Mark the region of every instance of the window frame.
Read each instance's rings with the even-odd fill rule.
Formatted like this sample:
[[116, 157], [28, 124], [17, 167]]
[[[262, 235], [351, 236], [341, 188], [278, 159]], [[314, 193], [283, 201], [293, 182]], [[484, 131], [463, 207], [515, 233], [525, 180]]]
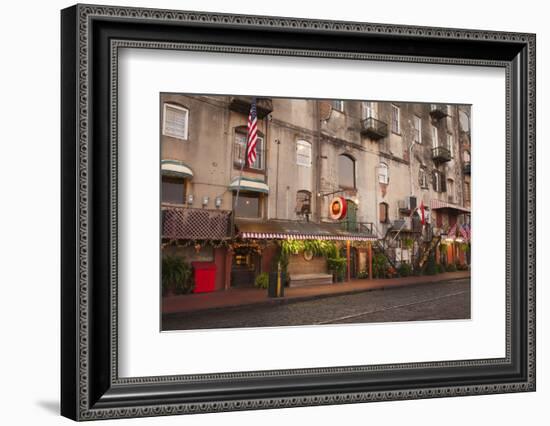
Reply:
[[[413, 122], [414, 134], [413, 138], [414, 142], [418, 144], [422, 144], [422, 119], [421, 117], [417, 115], [413, 115]], [[418, 139], [414, 139], [417, 137], [418, 135]], [[418, 124], [418, 127], [415, 126]]]
[[[297, 215], [301, 215], [310, 214], [312, 213], [312, 192], [308, 190], [301, 189], [301, 190], [296, 191], [296, 202], [295, 211]], [[309, 209], [307, 212], [303, 212], [303, 205], [305, 204], [303, 200], [299, 200], [302, 204], [302, 208], [298, 209], [299, 198], [300, 194], [303, 194], [307, 196], [305, 200], [308, 200]]]
[[449, 150], [451, 158], [454, 158], [454, 148], [453, 150], [454, 142], [454, 135], [451, 133], [447, 133], [447, 147]]
[[[189, 109], [181, 105], [175, 103], [169, 102], [163, 102], [163, 110], [162, 131], [162, 135], [165, 136], [181, 140], [189, 140], [189, 119], [190, 113]], [[167, 133], [166, 127], [167, 109], [172, 108], [181, 111], [185, 112], [185, 130], [183, 138], [179, 135], [171, 134]]]
[[[357, 189], [356, 163], [356, 159], [350, 155], [346, 153], [342, 153], [338, 155], [338, 184], [339, 188], [346, 189]], [[340, 157], [345, 157], [349, 159], [352, 163], [353, 165], [353, 175], [352, 173], [353, 179], [353, 186], [342, 185], [341, 182], [340, 158]]]
[[[262, 132], [257, 131], [258, 144], [260, 147], [260, 155], [257, 155], [256, 162], [259, 158], [261, 162], [261, 168], [252, 167], [247, 164], [246, 157], [246, 148], [248, 135], [246, 126], [239, 126], [234, 128], [233, 137], [232, 149], [233, 163], [233, 168], [240, 170], [242, 165], [236, 162], [241, 158], [236, 156], [237, 134], [244, 135], [244, 150], [242, 150], [245, 164], [244, 165], [243, 170], [250, 172], [262, 174], [266, 174], [265, 147], [265, 140], [264, 136]], [[239, 145], [243, 146], [243, 144]]]
[[[399, 135], [401, 134], [400, 117], [400, 107], [392, 103], [391, 106], [391, 129], [392, 133]], [[396, 116], [394, 121], [394, 119], [394, 111], [396, 111]], [[394, 122], [396, 126], [394, 129]]]
[[344, 113], [344, 100], [341, 100], [333, 99], [329, 102], [331, 102], [331, 105], [332, 109], [337, 111], [341, 113]]
[[241, 200], [245, 198], [256, 198], [258, 207], [258, 216], [242, 216], [237, 213], [237, 206], [235, 202], [236, 192], [234, 190], [232, 201], [233, 210], [235, 218], [252, 219], [259, 219], [263, 218], [263, 194], [255, 192], [249, 191], [239, 191], [239, 206]]
[[[379, 203], [378, 208], [379, 223], [386, 223], [386, 224], [390, 222], [389, 217], [389, 205], [387, 202], [383, 201]], [[382, 207], [384, 210], [384, 215], [380, 214], [382, 213]]]
[[[312, 153], [312, 143], [307, 140], [303, 139], [298, 139], [296, 142], [296, 165], [299, 166], [308, 167], [312, 167], [312, 162], [313, 158]], [[299, 158], [298, 152], [299, 150], [299, 146], [307, 147], [309, 150], [309, 164], [304, 164], [299, 161], [300, 156]]]
[[432, 148], [437, 148], [440, 146], [439, 143], [439, 129], [433, 124], [431, 124], [431, 128], [432, 144]]
[[363, 101], [362, 104], [362, 113], [363, 119], [373, 118], [377, 120], [378, 116], [377, 111], [375, 107], [375, 102], [369, 101]]
[[[377, 172], [378, 178], [378, 183], [388, 185], [389, 183], [390, 178], [389, 173], [389, 167], [386, 163], [382, 162], [381, 161], [378, 165], [378, 174]], [[381, 170], [385, 170], [385, 174], [381, 174]], [[381, 178], [384, 177], [384, 179]]]
[[[185, 178], [166, 175], [161, 175], [161, 204], [168, 205], [186, 205], [187, 201], [187, 181]], [[164, 184], [166, 180], [168, 184], [169, 183], [176, 184], [181, 184], [182, 188], [182, 203], [172, 201], [168, 201], [164, 199], [165, 192], [164, 189]]]

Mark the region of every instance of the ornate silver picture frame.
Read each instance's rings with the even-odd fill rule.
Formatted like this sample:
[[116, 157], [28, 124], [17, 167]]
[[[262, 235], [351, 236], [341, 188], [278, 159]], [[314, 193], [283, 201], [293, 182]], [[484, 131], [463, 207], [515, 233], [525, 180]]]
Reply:
[[[85, 420], [258, 409], [530, 391], [535, 391], [535, 35], [531, 34], [255, 16], [85, 5], [77, 5], [61, 11], [62, 87], [62, 177], [61, 386], [61, 414], [75, 420]], [[327, 366], [315, 368], [138, 377], [119, 377], [118, 260], [118, 203], [121, 198], [117, 165], [120, 160], [117, 147], [118, 91], [121, 77], [118, 73], [119, 50], [123, 48], [177, 50], [357, 60], [495, 67], [505, 70], [506, 128], [506, 218], [506, 326], [505, 357], [393, 364]]]

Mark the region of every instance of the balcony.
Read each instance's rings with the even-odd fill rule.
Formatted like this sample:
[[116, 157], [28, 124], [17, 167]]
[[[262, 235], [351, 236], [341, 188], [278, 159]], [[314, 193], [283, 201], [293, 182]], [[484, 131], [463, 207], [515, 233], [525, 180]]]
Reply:
[[224, 210], [215, 210], [162, 205], [162, 238], [169, 240], [224, 240], [230, 238], [231, 234], [231, 212]]
[[430, 112], [430, 116], [435, 119], [438, 120], [447, 116], [448, 116], [447, 111], [447, 106], [443, 104], [431, 104]]
[[419, 218], [415, 217], [411, 218], [412, 217], [405, 217], [405, 218], [394, 220], [392, 223], [392, 231], [399, 232], [412, 232], [416, 233], [422, 231], [422, 225]]
[[469, 162], [465, 162], [463, 166], [463, 174], [466, 175], [470, 175], [471, 173], [471, 163]]
[[382, 139], [388, 135], [388, 128], [386, 123], [376, 119], [372, 117], [368, 117], [368, 118], [361, 120], [361, 134], [371, 139], [376, 140]]
[[[243, 114], [247, 115], [249, 114], [252, 100], [252, 96], [234, 96], [230, 98], [229, 109]], [[259, 119], [262, 119], [273, 111], [273, 104], [271, 98], [257, 98], [256, 103], [257, 115]]]
[[447, 162], [451, 160], [451, 154], [449, 149], [445, 147], [441, 146], [437, 146], [439, 147], [432, 148], [432, 160], [437, 163], [442, 163]]

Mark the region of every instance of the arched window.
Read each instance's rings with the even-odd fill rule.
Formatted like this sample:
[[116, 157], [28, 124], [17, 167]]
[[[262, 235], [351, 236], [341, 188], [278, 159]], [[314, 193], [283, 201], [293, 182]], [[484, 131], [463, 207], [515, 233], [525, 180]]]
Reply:
[[339, 185], [341, 188], [354, 189], [356, 188], [355, 169], [355, 160], [347, 154], [339, 155], [338, 171], [339, 181]]
[[297, 165], [302, 166], [311, 167], [312, 161], [312, 146], [310, 142], [303, 140], [298, 140], [296, 146], [296, 161]]
[[459, 121], [461, 130], [465, 132], [469, 132], [470, 128], [469, 122], [469, 118], [467, 114], [463, 111], [460, 110], [459, 113]]
[[380, 163], [378, 169], [378, 175], [379, 183], [386, 184], [390, 183], [389, 182], [389, 169], [386, 163]]
[[388, 204], [384, 202], [380, 202], [382, 203], [379, 203], [379, 219], [380, 223], [389, 223]]
[[448, 196], [448, 201], [452, 203], [454, 203], [454, 196], [455, 192], [454, 184], [454, 180], [450, 178], [448, 178], [446, 188]]
[[298, 190], [296, 196], [296, 213], [299, 215], [305, 215], [311, 213], [311, 192], [304, 190]]

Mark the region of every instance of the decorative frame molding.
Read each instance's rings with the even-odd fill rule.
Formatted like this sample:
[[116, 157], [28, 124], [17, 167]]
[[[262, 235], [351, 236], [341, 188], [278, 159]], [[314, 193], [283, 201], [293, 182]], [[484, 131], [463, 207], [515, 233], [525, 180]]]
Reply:
[[[62, 11], [62, 405], [62, 414], [76, 420], [83, 420], [348, 403], [526, 391], [535, 391], [535, 36], [531, 34], [287, 18], [85, 5], [77, 5]], [[506, 192], [507, 200], [506, 223], [506, 358], [422, 363], [415, 363], [195, 375], [128, 378], [118, 378], [117, 277], [117, 165], [118, 49], [125, 47], [349, 59], [501, 67], [506, 69]], [[233, 36], [227, 44], [215, 43], [205, 35], [204, 30], [213, 26]], [[326, 49], [301, 40], [300, 36], [313, 33], [333, 42], [338, 49]], [[242, 389], [233, 393], [223, 387], [236, 379], [243, 383]], [[267, 37], [256, 45], [244, 36], [249, 31]], [[428, 385], [410, 386], [412, 376], [424, 375]], [[370, 40], [364, 51], [353, 50], [353, 42]], [[404, 54], [402, 46], [416, 45], [417, 55]], [[452, 48], [448, 56], [441, 55], [441, 45]], [[154, 34], [158, 41], [140, 38], [144, 33]], [[172, 28], [181, 29], [184, 35], [175, 37]], [[456, 385], [456, 374], [467, 385]], [[259, 388], [268, 396], [256, 397]], [[129, 29], [128, 23], [136, 24], [139, 29]], [[352, 43], [347, 51], [345, 41]]]

